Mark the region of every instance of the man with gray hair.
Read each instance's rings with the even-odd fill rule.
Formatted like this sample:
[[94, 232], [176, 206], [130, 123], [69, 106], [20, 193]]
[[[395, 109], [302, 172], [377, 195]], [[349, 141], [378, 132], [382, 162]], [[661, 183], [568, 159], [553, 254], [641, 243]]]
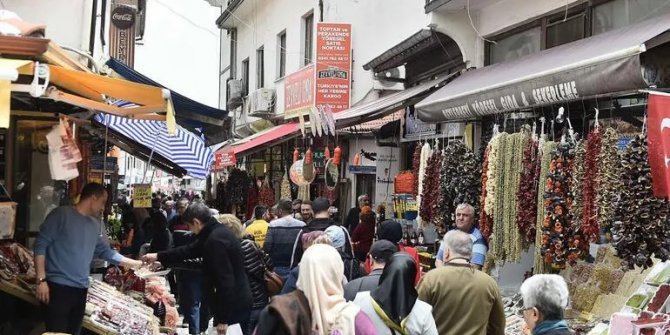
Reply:
[[360, 212], [362, 208], [366, 206], [370, 206], [370, 200], [368, 194], [362, 194], [357, 199], [357, 205], [349, 210], [344, 226], [351, 234], [358, 224], [360, 220]]
[[[463, 203], [457, 206], [455, 213], [456, 218], [455, 223], [457, 229], [465, 233], [469, 234], [473, 244], [472, 251], [472, 255], [469, 262], [476, 268], [481, 270], [485, 263], [488, 247], [484, 238], [481, 232], [474, 224], [474, 220], [475, 212], [474, 207], [467, 203]], [[443, 263], [442, 261], [444, 257], [444, 245], [441, 245], [437, 253], [436, 260], [436, 266], [441, 267]]]
[[495, 280], [483, 272], [476, 270], [470, 262], [473, 251], [473, 243], [470, 235], [459, 230], [448, 231], [443, 240], [444, 252], [444, 265], [440, 268], [432, 270], [424, 276], [418, 287], [418, 298], [433, 306], [433, 315], [440, 335], [504, 335], [505, 317], [500, 291]]
[[572, 335], [567, 323], [564, 319], [564, 310], [568, 304], [569, 293], [567, 285], [562, 276], [551, 274], [538, 274], [527, 279], [521, 286], [520, 290], [523, 301], [523, 308], [519, 312], [534, 335]]

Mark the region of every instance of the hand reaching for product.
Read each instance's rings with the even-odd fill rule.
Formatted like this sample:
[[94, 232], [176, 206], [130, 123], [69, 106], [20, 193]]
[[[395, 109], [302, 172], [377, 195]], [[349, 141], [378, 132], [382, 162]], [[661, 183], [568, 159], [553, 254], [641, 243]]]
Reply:
[[150, 253], [148, 254], [147, 254], [142, 257], [142, 261], [146, 264], [151, 264], [157, 261], [157, 254], [155, 253]]

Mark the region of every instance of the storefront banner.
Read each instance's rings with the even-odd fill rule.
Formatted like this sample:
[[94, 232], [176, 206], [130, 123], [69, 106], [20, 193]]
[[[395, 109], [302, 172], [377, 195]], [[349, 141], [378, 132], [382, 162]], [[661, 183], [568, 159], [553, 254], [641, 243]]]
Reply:
[[285, 118], [287, 119], [296, 117], [307, 114], [314, 106], [314, 82], [315, 70], [314, 65], [310, 65], [294, 73], [287, 76], [284, 82], [284, 104]]
[[648, 140], [648, 148], [652, 177], [652, 189], [655, 196], [660, 197], [668, 197], [670, 188], [670, 96], [663, 94], [658, 94], [650, 93], [648, 100]]
[[350, 165], [349, 164], [348, 169], [351, 174], [376, 174], [376, 166], [366, 166], [354, 165]]
[[226, 152], [216, 152], [215, 155], [214, 166], [215, 170], [221, 170], [226, 167], [231, 167], [236, 165], [237, 161], [236, 156], [234, 151], [230, 151]]
[[152, 189], [150, 184], [138, 184], [134, 186], [133, 199], [133, 204], [135, 208], [151, 208], [152, 193]]
[[352, 28], [351, 24], [339, 23], [330, 23], [318, 22], [316, 28], [316, 107], [325, 106], [329, 106], [335, 113], [350, 108], [351, 79], [351, 68], [352, 64], [351, 53], [351, 32]]
[[109, 50], [110, 56], [133, 69], [134, 65], [135, 37], [136, 31], [136, 8], [113, 1], [111, 7], [110, 21], [111, 21], [109, 32], [110, 36], [110, 45]]

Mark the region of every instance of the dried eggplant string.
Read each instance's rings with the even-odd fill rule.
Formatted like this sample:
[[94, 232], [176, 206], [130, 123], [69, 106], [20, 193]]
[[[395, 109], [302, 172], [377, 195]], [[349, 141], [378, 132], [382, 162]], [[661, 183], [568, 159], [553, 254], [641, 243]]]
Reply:
[[576, 186], [572, 189], [573, 199], [573, 204], [571, 209], [571, 213], [573, 217], [573, 224], [577, 227], [581, 226], [583, 209], [583, 191], [581, 187], [579, 187], [582, 183], [585, 177], [585, 172], [584, 165], [586, 154], [586, 144], [583, 140], [576, 144], [574, 160], [573, 159], [572, 180], [572, 184]]
[[455, 210], [458, 205], [464, 203], [470, 204], [475, 210], [476, 214], [479, 209], [479, 195], [481, 187], [480, 177], [481, 175], [481, 167], [479, 160], [473, 152], [465, 146], [464, 142], [458, 141], [449, 145], [444, 151], [442, 166], [440, 188], [440, 203], [439, 210], [444, 223], [450, 228], [453, 228], [455, 221]]
[[535, 244], [534, 263], [533, 269], [535, 274], [548, 272], [542, 255], [543, 227], [543, 223], [545, 215], [544, 196], [544, 186], [547, 180], [547, 176], [552, 158], [551, 153], [557, 148], [557, 143], [553, 142], [544, 142], [540, 148], [540, 158], [539, 187], [541, 188], [538, 192], [536, 201], [537, 205], [536, 230]]
[[611, 242], [611, 231], [614, 208], [613, 204], [622, 188], [621, 177], [621, 169], [619, 152], [617, 146], [619, 135], [613, 128], [607, 128], [603, 134], [599, 156], [600, 166], [604, 167], [599, 171], [598, 178], [596, 200], [598, 225], [605, 237], [605, 241]]
[[631, 141], [624, 151], [621, 157], [621, 169], [622, 188], [615, 203], [614, 220], [612, 229], [614, 245], [618, 257], [622, 259], [622, 266], [623, 270], [632, 269], [636, 266], [646, 268], [652, 266], [652, 256], [664, 261], [670, 259], [670, 230], [668, 226], [668, 218], [669, 210], [667, 201], [653, 196], [652, 188], [651, 171], [648, 159], [646, 136], [640, 135]]

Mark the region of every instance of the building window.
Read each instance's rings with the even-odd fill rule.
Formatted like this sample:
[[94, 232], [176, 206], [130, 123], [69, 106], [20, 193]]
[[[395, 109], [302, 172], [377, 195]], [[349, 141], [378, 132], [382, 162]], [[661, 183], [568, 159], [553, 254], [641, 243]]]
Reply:
[[262, 45], [256, 52], [256, 88], [263, 88], [264, 86], [264, 48]]
[[229, 30], [230, 42], [230, 77], [232, 78], [236, 78], [237, 46], [237, 30], [233, 28]]
[[278, 64], [277, 68], [278, 68], [277, 78], [283, 78], [286, 74], [286, 30], [278, 34], [277, 43], [277, 52]]
[[243, 96], [247, 96], [249, 92], [249, 58], [246, 58], [246, 59], [242, 61], [242, 70], [241, 68], [242, 74], [241, 72], [242, 78], [243, 92]]
[[495, 44], [489, 44], [489, 63], [492, 64], [510, 61], [517, 59], [523, 56], [537, 52], [541, 49], [542, 29], [538, 26], [525, 31], [519, 32], [501, 39], [497, 40]]
[[546, 29], [546, 47], [547, 49], [564, 44], [585, 38], [586, 36], [585, 18], [586, 16], [584, 12], [580, 13], [580, 14], [570, 17], [566, 20], [562, 18], [556, 18], [553, 22], [549, 22]]
[[314, 24], [314, 17], [313, 13], [311, 13], [304, 17], [303, 18], [303, 59], [302, 66], [303, 66], [313, 63], [313, 56]]
[[657, 16], [665, 14], [670, 12], [670, 2], [659, 0], [614, 0], [594, 7], [592, 11], [592, 34], [595, 35], [636, 23]]

